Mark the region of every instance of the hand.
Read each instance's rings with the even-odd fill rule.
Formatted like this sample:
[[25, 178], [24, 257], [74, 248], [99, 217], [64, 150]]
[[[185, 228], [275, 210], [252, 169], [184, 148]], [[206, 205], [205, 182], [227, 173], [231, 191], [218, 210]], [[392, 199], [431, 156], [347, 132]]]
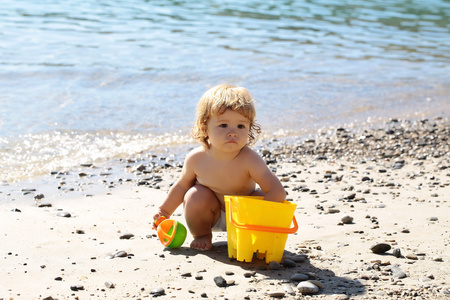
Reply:
[[156, 230], [157, 229], [156, 220], [157, 222], [160, 218], [164, 218], [166, 219], [170, 218], [170, 215], [166, 213], [166, 212], [161, 209], [158, 210], [160, 211], [153, 216], [152, 229]]

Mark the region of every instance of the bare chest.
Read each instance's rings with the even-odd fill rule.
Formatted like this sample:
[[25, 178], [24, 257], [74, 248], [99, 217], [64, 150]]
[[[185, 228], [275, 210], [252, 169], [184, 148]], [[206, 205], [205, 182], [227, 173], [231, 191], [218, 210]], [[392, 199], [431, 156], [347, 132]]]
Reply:
[[217, 163], [207, 163], [201, 165], [197, 170], [196, 174], [197, 176], [197, 181], [201, 184], [210, 188], [217, 194], [221, 195], [232, 194], [246, 194], [251, 193], [254, 189], [255, 185], [254, 181], [250, 177], [248, 171], [243, 168], [242, 163], [229, 163], [225, 164]]

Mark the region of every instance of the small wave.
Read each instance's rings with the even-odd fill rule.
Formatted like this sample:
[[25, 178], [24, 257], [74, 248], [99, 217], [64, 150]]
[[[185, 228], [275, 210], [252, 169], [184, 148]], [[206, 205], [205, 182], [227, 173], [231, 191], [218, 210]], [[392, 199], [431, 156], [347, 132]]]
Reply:
[[11, 182], [44, 174], [54, 171], [65, 171], [81, 164], [98, 164], [116, 158], [128, 158], [143, 152], [163, 153], [165, 148], [191, 143], [192, 141], [189, 137], [176, 134], [152, 135], [136, 134], [121, 132], [60, 132], [55, 131], [46, 133], [23, 135], [18, 138], [0, 138], [0, 166], [3, 174], [1, 180]]

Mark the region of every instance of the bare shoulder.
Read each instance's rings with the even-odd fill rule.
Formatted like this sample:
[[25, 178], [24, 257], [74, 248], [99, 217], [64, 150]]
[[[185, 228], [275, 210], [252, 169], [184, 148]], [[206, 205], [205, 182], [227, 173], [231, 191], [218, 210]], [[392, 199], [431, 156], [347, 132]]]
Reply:
[[206, 154], [206, 150], [202, 145], [191, 150], [187, 155], [185, 159], [185, 165], [194, 165], [199, 161], [204, 159]]
[[206, 149], [202, 146], [200, 146], [193, 149], [187, 154], [186, 159], [194, 158], [200, 157], [206, 154]]
[[239, 157], [240, 160], [254, 164], [256, 162], [262, 162], [263, 160], [261, 156], [255, 151], [249, 147], [247, 146], [245, 146], [241, 151], [238, 157]]

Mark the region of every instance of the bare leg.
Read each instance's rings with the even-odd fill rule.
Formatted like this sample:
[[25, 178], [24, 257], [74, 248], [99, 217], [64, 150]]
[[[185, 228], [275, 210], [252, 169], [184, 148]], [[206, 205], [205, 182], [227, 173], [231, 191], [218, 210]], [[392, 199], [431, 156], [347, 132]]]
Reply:
[[194, 239], [191, 243], [191, 248], [202, 250], [210, 250], [212, 247], [212, 235], [211, 228], [218, 220], [220, 216], [220, 205], [219, 201], [213, 192], [207, 187], [200, 185], [194, 185], [186, 194], [184, 200], [185, 217], [189, 229], [194, 238]]

